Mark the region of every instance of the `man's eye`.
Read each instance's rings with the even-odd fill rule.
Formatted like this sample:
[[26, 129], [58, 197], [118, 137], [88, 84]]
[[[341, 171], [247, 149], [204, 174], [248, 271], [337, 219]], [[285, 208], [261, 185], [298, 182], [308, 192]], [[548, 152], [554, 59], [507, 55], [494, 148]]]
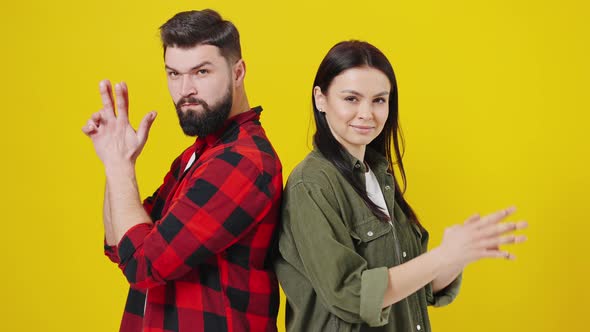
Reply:
[[204, 75], [209, 73], [210, 72], [206, 69], [200, 69], [199, 71], [198, 69], [198, 74], [200, 75]]
[[168, 76], [172, 78], [174, 78], [178, 76], [178, 73], [176, 72], [170, 71], [172, 72], [168, 72]]

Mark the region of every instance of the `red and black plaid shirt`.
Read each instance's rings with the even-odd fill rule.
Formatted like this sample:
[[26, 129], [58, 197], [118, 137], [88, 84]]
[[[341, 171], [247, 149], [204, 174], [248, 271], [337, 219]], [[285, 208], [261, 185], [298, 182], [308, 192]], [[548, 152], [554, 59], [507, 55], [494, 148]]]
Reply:
[[[270, 254], [274, 252], [274, 235], [279, 217], [282, 189], [281, 164], [259, 121], [260, 106], [229, 119], [220, 132], [198, 139], [174, 161], [160, 188], [143, 203], [154, 224], [138, 224], [127, 232], [116, 247], [105, 246], [105, 254], [119, 265], [131, 285], [120, 330], [126, 332], [155, 331], [275, 331], [279, 302], [278, 284], [271, 265]], [[194, 152], [197, 159], [188, 170], [183, 172]]]

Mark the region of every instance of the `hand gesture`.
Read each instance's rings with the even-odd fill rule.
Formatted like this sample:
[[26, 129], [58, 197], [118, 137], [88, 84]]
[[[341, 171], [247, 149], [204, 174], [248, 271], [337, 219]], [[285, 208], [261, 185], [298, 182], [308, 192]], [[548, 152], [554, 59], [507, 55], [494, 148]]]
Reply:
[[131, 162], [133, 165], [141, 152], [147, 140], [150, 128], [156, 116], [156, 112], [150, 112], [144, 116], [137, 130], [137, 131], [130, 125], [128, 117], [128, 92], [127, 85], [123, 82], [115, 85], [115, 91], [117, 107], [116, 114], [113, 101], [112, 86], [108, 80], [100, 81], [99, 88], [102, 101], [103, 107], [99, 112], [93, 114], [82, 130], [91, 139], [97, 154], [105, 166], [111, 166], [116, 165], [122, 162]]
[[455, 225], [450, 227], [445, 230], [442, 242], [440, 246], [443, 258], [447, 264], [463, 267], [472, 262], [485, 258], [497, 258], [514, 259], [515, 257], [508, 252], [500, 249], [500, 245], [521, 243], [526, 240], [526, 236], [513, 234], [514, 231], [526, 228], [528, 225], [526, 221], [514, 222], [499, 222], [515, 212], [515, 208], [508, 208], [482, 217], [475, 215], [469, 218], [461, 225]]

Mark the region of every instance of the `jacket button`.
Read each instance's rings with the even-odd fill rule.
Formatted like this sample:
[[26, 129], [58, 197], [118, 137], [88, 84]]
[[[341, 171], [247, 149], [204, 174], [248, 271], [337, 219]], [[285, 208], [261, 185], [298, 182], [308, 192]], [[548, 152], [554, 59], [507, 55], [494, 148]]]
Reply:
[[372, 236], [375, 234], [371, 231], [369, 231], [368, 230], [367, 235], [371, 237]]
[[418, 326], [416, 327], [419, 332], [421, 330], [421, 326], [420, 325], [416, 325]]
[[357, 165], [356, 163], [354, 167], [358, 169], [359, 167], [360, 169], [360, 164], [357, 163]]
[[386, 189], [384, 190], [389, 190], [392, 188], [388, 185], [387, 184], [384, 188]]
[[402, 251], [402, 256], [405, 258], [407, 255], [408, 254], [404, 251], [403, 253]]

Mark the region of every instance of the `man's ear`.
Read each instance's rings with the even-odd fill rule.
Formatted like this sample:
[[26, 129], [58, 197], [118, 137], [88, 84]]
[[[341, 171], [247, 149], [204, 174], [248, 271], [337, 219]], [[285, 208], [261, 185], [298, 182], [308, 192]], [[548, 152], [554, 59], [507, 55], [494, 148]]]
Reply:
[[246, 67], [245, 63], [243, 59], [239, 59], [233, 66], [232, 71], [232, 77], [234, 81], [234, 85], [237, 87], [242, 86], [243, 84], [246, 72]]

